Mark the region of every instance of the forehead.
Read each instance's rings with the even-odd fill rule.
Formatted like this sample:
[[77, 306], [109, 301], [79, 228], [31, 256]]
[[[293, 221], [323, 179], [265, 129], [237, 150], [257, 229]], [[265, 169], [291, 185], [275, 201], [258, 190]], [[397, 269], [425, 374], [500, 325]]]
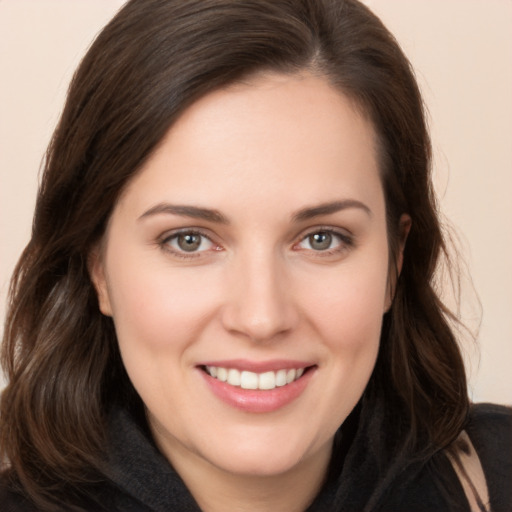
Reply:
[[325, 78], [308, 74], [292, 75], [265, 74], [209, 94], [190, 106], [170, 129], [152, 156], [129, 185], [124, 196], [135, 196], [141, 209], [159, 196], [168, 195], [174, 201], [220, 207], [209, 204], [217, 199], [227, 205], [236, 201], [247, 206], [277, 199], [299, 208], [305, 203], [322, 202], [346, 196], [370, 196], [381, 191], [376, 154], [375, 134], [371, 123], [360, 113], [351, 100], [330, 85]]

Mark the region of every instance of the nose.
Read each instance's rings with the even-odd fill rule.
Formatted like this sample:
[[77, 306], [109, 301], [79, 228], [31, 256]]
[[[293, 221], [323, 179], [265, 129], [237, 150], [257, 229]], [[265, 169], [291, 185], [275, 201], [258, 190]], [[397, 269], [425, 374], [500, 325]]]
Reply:
[[230, 269], [228, 296], [222, 311], [222, 321], [224, 328], [233, 334], [244, 337], [252, 341], [259, 342], [271, 341], [290, 333], [297, 325], [300, 317], [293, 295], [290, 280], [284, 264], [278, 256], [269, 254], [253, 254], [246, 257], [241, 257], [234, 262]]

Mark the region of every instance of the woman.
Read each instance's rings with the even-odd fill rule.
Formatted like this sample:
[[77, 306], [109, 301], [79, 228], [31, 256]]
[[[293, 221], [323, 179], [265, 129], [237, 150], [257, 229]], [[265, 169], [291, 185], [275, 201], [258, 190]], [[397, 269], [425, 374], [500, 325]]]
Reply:
[[[129, 1], [93, 43], [74, 78], [63, 114], [49, 149], [37, 204], [32, 238], [14, 275], [2, 357], [9, 382], [1, 401], [1, 451], [6, 462], [1, 498], [8, 510], [207, 511], [227, 510], [320, 511], [470, 510], [471, 505], [505, 511], [511, 508], [511, 413], [497, 406], [469, 406], [463, 364], [445, 309], [432, 287], [433, 274], [444, 247], [430, 181], [430, 145], [420, 95], [410, 67], [391, 35], [368, 9], [354, 0], [234, 1], [223, 0], [181, 1]], [[478, 472], [465, 476], [464, 452], [475, 446], [489, 489]]]

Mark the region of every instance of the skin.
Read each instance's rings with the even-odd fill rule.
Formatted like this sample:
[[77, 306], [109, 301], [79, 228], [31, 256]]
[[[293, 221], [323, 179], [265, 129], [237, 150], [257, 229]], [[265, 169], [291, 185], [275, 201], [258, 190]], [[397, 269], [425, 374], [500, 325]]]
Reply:
[[[191, 106], [173, 126], [156, 151], [124, 191], [113, 212], [104, 239], [92, 256], [91, 271], [102, 313], [113, 316], [123, 360], [131, 380], [146, 405], [149, 423], [159, 448], [177, 470], [204, 511], [247, 510], [303, 511], [321, 488], [330, 457], [333, 436], [362, 395], [376, 362], [383, 313], [390, 307], [388, 246], [384, 197], [377, 164], [373, 126], [346, 97], [319, 76], [266, 74], [208, 95]], [[235, 359], [260, 362], [279, 359], [303, 361], [312, 368], [307, 386], [297, 399], [275, 411], [260, 413], [243, 411], [224, 403], [211, 392], [199, 363]], [[182, 250], [175, 230], [201, 231], [200, 246], [190, 253]], [[161, 206], [165, 204], [193, 206], [217, 212], [201, 219]], [[330, 247], [320, 249], [310, 235], [332, 229]], [[346, 201], [332, 211], [302, 213], [306, 208]], [[402, 218], [402, 231], [407, 231], [408, 219]]]

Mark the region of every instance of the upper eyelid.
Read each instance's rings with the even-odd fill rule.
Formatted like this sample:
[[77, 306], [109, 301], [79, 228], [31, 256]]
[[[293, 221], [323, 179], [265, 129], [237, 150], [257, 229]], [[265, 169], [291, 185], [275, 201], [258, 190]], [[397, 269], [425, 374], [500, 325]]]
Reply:
[[301, 234], [297, 237], [300, 241], [313, 234], [321, 232], [325, 232], [334, 234], [345, 238], [349, 238], [353, 239], [354, 235], [351, 231], [346, 228], [337, 227], [324, 225], [318, 225], [320, 226], [315, 226], [307, 229], [301, 232]]
[[195, 234], [203, 236], [211, 241], [215, 243], [213, 236], [205, 230], [201, 228], [193, 227], [188, 227], [184, 228], [180, 228], [172, 230], [165, 231], [163, 234], [158, 237], [158, 241], [162, 243], [177, 236], [181, 234]]
[[[292, 240], [294, 246], [295, 245], [313, 234], [320, 232], [327, 232], [339, 236], [343, 239], [347, 239], [354, 240], [354, 234], [346, 228], [324, 225], [316, 225], [301, 231], [300, 234], [294, 236]], [[161, 244], [181, 234], [191, 233], [203, 236], [216, 245], [221, 245], [214, 234], [211, 234], [210, 230], [194, 226], [188, 226], [166, 231], [160, 236], [158, 238], [158, 242]]]
[[219, 249], [219, 244], [213, 240], [211, 236], [207, 235], [202, 229], [194, 228], [180, 228], [164, 232], [161, 237], [157, 238], [156, 243], [159, 249], [163, 251], [172, 257], [177, 258], [181, 260], [192, 261], [198, 258], [203, 259], [210, 252], [212, 252], [212, 248], [210, 248], [198, 251], [186, 251], [172, 246], [170, 242], [181, 234], [194, 234], [199, 235], [207, 239], [212, 244], [214, 251]]
[[357, 244], [354, 235], [346, 230], [340, 228], [328, 227], [319, 227], [309, 230], [298, 238], [293, 244], [293, 248], [297, 251], [297, 247], [305, 241], [311, 235], [322, 232], [331, 234], [338, 237], [340, 246], [322, 251], [315, 251], [312, 249], [299, 249], [307, 252], [312, 251], [318, 256], [324, 256], [345, 250], [355, 248]]

